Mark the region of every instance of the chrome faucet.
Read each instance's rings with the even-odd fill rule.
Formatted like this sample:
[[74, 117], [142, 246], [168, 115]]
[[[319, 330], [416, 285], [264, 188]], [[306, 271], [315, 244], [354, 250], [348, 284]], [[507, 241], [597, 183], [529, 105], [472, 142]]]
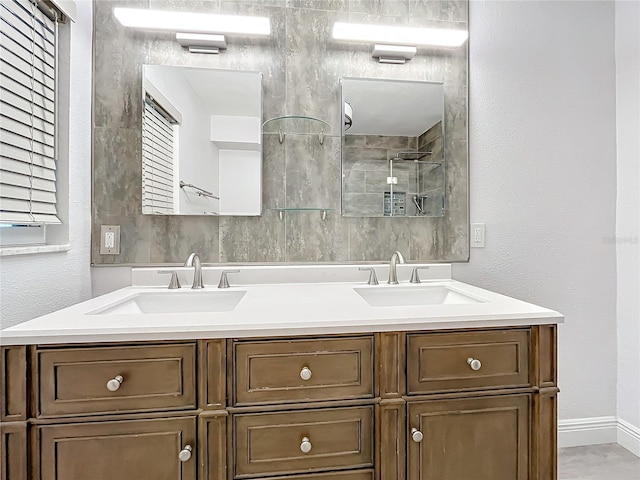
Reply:
[[203, 289], [204, 287], [203, 279], [202, 274], [202, 266], [199, 257], [196, 253], [191, 253], [187, 259], [184, 264], [185, 267], [194, 267], [194, 273], [192, 289]]
[[397, 277], [397, 271], [396, 267], [397, 263], [404, 264], [405, 260], [403, 256], [399, 251], [395, 251], [392, 255], [390, 260], [388, 284], [391, 284], [395, 285], [399, 284]]

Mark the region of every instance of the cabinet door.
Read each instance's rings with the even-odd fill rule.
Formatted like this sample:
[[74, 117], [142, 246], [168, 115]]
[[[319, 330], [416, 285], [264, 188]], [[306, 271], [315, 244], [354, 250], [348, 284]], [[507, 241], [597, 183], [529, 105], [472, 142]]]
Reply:
[[[416, 402], [408, 403], [408, 480], [528, 480], [530, 395], [509, 395], [502, 396]], [[418, 430], [417, 434], [412, 436], [413, 428]]]
[[28, 480], [27, 469], [27, 422], [20, 422], [4, 423], [0, 422], [0, 480]]
[[[36, 469], [35, 478], [41, 480], [140, 480], [144, 479], [163, 480], [195, 480], [197, 467], [195, 442], [196, 436], [195, 417], [183, 417], [163, 419], [126, 421], [112, 421], [93, 423], [37, 426], [39, 442], [39, 465]], [[191, 456], [182, 451], [191, 449]]]

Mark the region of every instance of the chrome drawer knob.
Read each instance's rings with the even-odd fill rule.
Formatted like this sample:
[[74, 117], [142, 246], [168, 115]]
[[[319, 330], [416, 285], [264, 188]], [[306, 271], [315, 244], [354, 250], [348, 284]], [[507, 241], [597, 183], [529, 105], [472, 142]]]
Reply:
[[482, 365], [481, 361], [477, 359], [469, 358], [468, 357], [467, 362], [470, 366], [472, 370], [477, 371], [481, 369]]
[[300, 450], [305, 454], [310, 452], [312, 448], [312, 445], [308, 437], [303, 437], [300, 446]]
[[192, 454], [192, 448], [190, 445], [186, 445], [179, 453], [178, 457], [181, 462], [185, 462], [189, 460], [191, 458]]
[[411, 431], [411, 437], [414, 442], [419, 443], [423, 440], [423, 435], [421, 431], [420, 431], [416, 428], [412, 428]]
[[309, 380], [312, 376], [312, 371], [306, 366], [301, 369], [300, 374], [301, 379], [305, 381]]
[[113, 392], [117, 391], [120, 387], [124, 380], [123, 376], [121, 375], [117, 375], [117, 376], [107, 382], [106, 386], [109, 391]]

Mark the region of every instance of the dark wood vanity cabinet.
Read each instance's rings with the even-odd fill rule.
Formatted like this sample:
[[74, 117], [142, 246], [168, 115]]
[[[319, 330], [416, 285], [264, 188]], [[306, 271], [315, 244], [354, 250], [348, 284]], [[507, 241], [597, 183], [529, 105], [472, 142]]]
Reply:
[[2, 480], [239, 480], [264, 478], [274, 480], [552, 480], [556, 478], [556, 328], [552, 325], [512, 328], [422, 332], [399, 332], [295, 338], [206, 340], [120, 344], [2, 347]]

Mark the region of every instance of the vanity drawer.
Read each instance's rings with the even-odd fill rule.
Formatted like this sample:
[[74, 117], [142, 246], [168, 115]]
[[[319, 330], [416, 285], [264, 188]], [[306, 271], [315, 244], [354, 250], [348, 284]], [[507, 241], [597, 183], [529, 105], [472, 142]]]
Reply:
[[234, 416], [235, 447], [234, 474], [236, 478], [242, 478], [265, 475], [282, 475], [348, 468], [369, 468], [373, 466], [373, 406], [353, 407], [286, 412], [251, 414], [239, 414]]
[[271, 404], [276, 403], [293, 403], [303, 401], [309, 401], [364, 398], [372, 398], [374, 394], [373, 381], [373, 336], [359, 337], [304, 340], [272, 340], [261, 342], [236, 342], [233, 347], [234, 371], [235, 384], [233, 389], [235, 405]]
[[407, 388], [409, 394], [422, 394], [440, 391], [451, 391], [502, 387], [506, 388], [526, 386], [530, 385], [529, 372], [529, 330], [501, 330], [455, 333], [431, 333], [407, 335]]
[[71, 415], [81, 415], [161, 410], [175, 410], [196, 408], [195, 366], [196, 344], [170, 344], [142, 346], [77, 348], [42, 350], [38, 352], [38, 376], [40, 389], [39, 402], [39, 417]]

